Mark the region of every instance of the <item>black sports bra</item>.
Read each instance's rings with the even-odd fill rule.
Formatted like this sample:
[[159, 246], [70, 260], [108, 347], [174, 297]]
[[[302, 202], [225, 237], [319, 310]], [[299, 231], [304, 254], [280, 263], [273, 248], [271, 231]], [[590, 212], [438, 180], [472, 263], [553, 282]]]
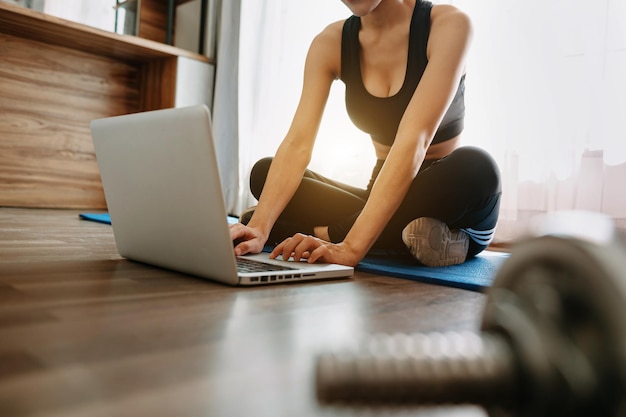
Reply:
[[[346, 89], [345, 97], [347, 112], [353, 123], [364, 132], [369, 133], [374, 141], [389, 146], [393, 144], [400, 121], [428, 63], [426, 50], [430, 29], [430, 15], [432, 2], [417, 0], [411, 20], [408, 53], [408, 60], [404, 82], [398, 93], [389, 97], [377, 97], [370, 94], [365, 87], [361, 76], [359, 32], [361, 25], [360, 17], [352, 16], [346, 19], [343, 27], [341, 57], [341, 80], [345, 83]], [[460, 81], [456, 94], [436, 132], [432, 144], [440, 143], [459, 135], [463, 131], [465, 110], [464, 101], [464, 87], [465, 75]]]

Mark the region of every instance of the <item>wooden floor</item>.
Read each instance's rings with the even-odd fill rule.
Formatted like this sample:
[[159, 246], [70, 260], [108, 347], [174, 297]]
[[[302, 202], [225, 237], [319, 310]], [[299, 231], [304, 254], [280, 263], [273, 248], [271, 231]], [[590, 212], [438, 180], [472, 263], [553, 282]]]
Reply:
[[315, 382], [312, 371], [316, 354], [368, 333], [461, 330], [477, 330], [482, 312], [484, 294], [357, 272], [354, 280], [275, 285], [261, 288], [234, 288], [124, 260], [117, 254], [111, 226], [79, 220], [77, 211], [0, 208], [0, 417], [35, 416], [259, 416], [278, 417], [388, 415], [477, 417], [486, 415], [481, 408], [471, 407], [417, 408], [389, 411], [323, 405], [315, 399]]

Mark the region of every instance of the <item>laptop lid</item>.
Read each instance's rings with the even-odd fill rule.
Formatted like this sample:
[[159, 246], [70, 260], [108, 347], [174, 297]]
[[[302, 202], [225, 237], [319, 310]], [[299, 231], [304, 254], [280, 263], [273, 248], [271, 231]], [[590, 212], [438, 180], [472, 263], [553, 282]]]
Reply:
[[[212, 134], [210, 112], [205, 105], [159, 110], [95, 120], [91, 123], [92, 134], [106, 200], [118, 251], [125, 258], [179, 271], [233, 285], [241, 283], [232, 246]], [[307, 272], [273, 273], [264, 275], [266, 279], [262, 280], [252, 273], [243, 274], [244, 284], [269, 283], [295, 276], [299, 279], [331, 278], [352, 276], [353, 268], [339, 265], [310, 265], [299, 262], [288, 262], [290, 267], [305, 267]], [[252, 257], [268, 260], [267, 254], [259, 254]]]

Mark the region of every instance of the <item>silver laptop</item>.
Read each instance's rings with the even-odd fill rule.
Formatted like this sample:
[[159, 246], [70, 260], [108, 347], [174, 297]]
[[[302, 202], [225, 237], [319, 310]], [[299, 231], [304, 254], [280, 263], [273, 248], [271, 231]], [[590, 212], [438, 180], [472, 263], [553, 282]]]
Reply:
[[[90, 124], [97, 160], [118, 251], [125, 258], [233, 285], [250, 285], [337, 278], [349, 278], [353, 276], [353, 268], [334, 264], [310, 264], [303, 262], [271, 260], [267, 253], [238, 257], [234, 255], [213, 141], [210, 113], [205, 105], [159, 110], [95, 120]], [[242, 262], [253, 264], [243, 271], [237, 265]]]

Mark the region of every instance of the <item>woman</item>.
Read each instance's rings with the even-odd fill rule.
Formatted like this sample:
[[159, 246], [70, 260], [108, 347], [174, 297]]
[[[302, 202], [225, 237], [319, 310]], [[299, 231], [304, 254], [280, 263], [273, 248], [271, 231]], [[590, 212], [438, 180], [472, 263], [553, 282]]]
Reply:
[[[336, 263], [354, 266], [373, 248], [409, 251], [421, 263], [431, 266], [458, 264], [482, 251], [490, 242], [496, 225], [501, 191], [498, 169], [492, 158], [478, 148], [460, 147], [460, 135], [463, 130], [465, 62], [471, 39], [471, 23], [466, 15], [451, 5], [436, 5], [420, 0], [342, 0], [353, 14], [349, 19], [331, 24], [315, 37], [307, 54], [301, 98], [289, 130], [273, 158], [258, 161], [251, 173], [251, 191], [259, 201], [255, 208], [241, 216], [241, 222], [231, 226], [231, 236], [235, 243], [235, 255], [259, 252], [267, 242], [277, 245], [269, 256]], [[371, 136], [377, 159], [369, 185], [365, 190], [335, 182], [307, 169], [317, 132], [332, 82], [339, 78], [346, 84], [346, 106], [352, 122]]]

